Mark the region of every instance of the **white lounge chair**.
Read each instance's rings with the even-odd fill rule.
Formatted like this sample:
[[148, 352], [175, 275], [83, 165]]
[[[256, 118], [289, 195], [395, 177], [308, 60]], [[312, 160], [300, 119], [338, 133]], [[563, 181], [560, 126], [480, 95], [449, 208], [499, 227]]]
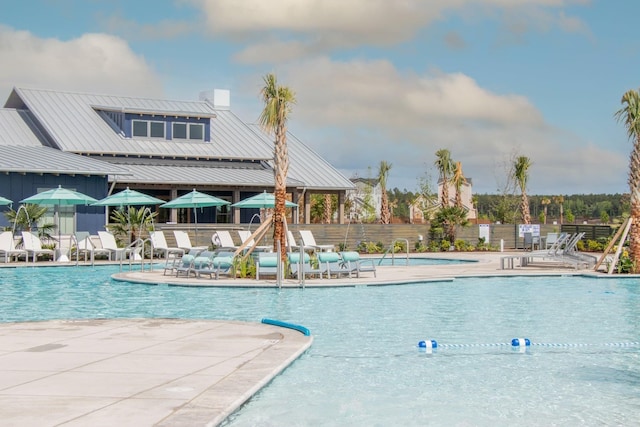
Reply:
[[159, 257], [160, 256], [168, 260], [171, 257], [181, 257], [185, 254], [185, 250], [178, 247], [169, 247], [166, 240], [164, 233], [160, 230], [161, 231], [152, 231], [150, 234], [150, 238], [152, 246], [153, 251], [159, 253]]
[[317, 251], [332, 251], [336, 248], [334, 245], [324, 244], [317, 244], [312, 232], [309, 230], [299, 230], [300, 235], [303, 242], [304, 246], [312, 247]]
[[108, 250], [111, 254], [110, 259], [119, 260], [124, 260], [131, 252], [131, 248], [119, 247], [113, 234], [107, 231], [98, 231], [99, 238], [102, 248]]
[[234, 251], [239, 248], [235, 243], [232, 238], [230, 232], [227, 230], [218, 230], [213, 233], [212, 238], [212, 242], [216, 247], [216, 249], [222, 249]]
[[25, 251], [26, 249], [27, 254], [31, 254], [33, 258], [34, 263], [39, 255], [50, 255], [53, 260], [55, 254], [54, 250], [48, 249], [44, 249], [40, 240], [39, 237], [32, 233], [27, 231], [22, 231], [23, 244]]
[[203, 251], [207, 249], [207, 246], [192, 246], [190, 238], [187, 232], [182, 230], [174, 230], [173, 232], [176, 242], [177, 247], [184, 250], [185, 252], [189, 252], [193, 250], [199, 251]]
[[286, 243], [288, 252], [298, 251], [302, 248], [304, 251], [315, 252], [315, 248], [314, 247], [303, 245], [305, 244], [300, 245], [298, 241], [296, 241], [292, 231], [288, 230], [287, 229], [286, 238], [287, 242]]
[[15, 248], [15, 241], [13, 233], [10, 231], [6, 231], [1, 233], [0, 234], [0, 255], [4, 255], [5, 263], [8, 263], [14, 256], [17, 260], [20, 256], [24, 256], [26, 261], [28, 261], [28, 255], [26, 250], [20, 249]]
[[89, 232], [77, 232], [73, 237], [74, 242], [71, 253], [71, 257], [72, 259], [75, 252], [76, 261], [79, 261], [80, 256], [84, 254], [84, 262], [87, 262], [88, 256], [93, 266], [96, 255], [106, 255], [110, 261], [112, 252], [108, 249], [96, 246]]

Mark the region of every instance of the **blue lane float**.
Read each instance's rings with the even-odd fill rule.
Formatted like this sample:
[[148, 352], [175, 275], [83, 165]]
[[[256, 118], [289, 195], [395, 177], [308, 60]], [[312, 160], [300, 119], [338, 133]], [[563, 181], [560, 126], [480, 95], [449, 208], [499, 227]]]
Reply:
[[511, 345], [514, 347], [528, 347], [532, 344], [528, 338], [513, 338], [511, 341]]
[[424, 349], [435, 349], [439, 346], [438, 345], [436, 340], [424, 340], [418, 342], [418, 347]]
[[306, 327], [273, 319], [263, 318], [261, 322], [264, 324], [267, 324], [286, 328], [296, 330], [302, 333], [306, 336], [310, 336], [310, 331]]

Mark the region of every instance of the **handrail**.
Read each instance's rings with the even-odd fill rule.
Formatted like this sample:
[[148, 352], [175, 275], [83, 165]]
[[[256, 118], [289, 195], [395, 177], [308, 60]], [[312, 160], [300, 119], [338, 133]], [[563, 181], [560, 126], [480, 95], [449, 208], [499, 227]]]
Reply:
[[409, 240], [404, 238], [400, 238], [394, 240], [389, 248], [379, 262], [379, 266], [386, 255], [389, 251], [391, 252], [392, 266], [395, 265], [395, 244], [400, 241], [405, 242], [406, 254], [405, 259], [406, 257], [406, 264], [408, 267], [409, 263]]

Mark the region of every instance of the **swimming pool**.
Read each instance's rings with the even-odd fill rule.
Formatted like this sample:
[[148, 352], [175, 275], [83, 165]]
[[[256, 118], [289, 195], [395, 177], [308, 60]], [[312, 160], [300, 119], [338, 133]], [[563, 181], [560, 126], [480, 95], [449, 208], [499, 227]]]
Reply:
[[[328, 426], [339, 425], [499, 425], [515, 422], [524, 425], [635, 425], [640, 414], [640, 349], [635, 346], [607, 345], [640, 341], [640, 292], [637, 279], [595, 279], [575, 277], [459, 279], [455, 281], [385, 287], [358, 287], [315, 289], [260, 289], [194, 288], [136, 285], [111, 281], [108, 275], [118, 269], [75, 267], [3, 269], [0, 290], [0, 321], [39, 320], [61, 318], [156, 317], [235, 319], [255, 322], [267, 317], [304, 325], [314, 334], [314, 346], [227, 421], [226, 426], [268, 425]], [[478, 344], [509, 343], [513, 337], [527, 337], [534, 343], [550, 343], [558, 346], [534, 346], [522, 354], [507, 346], [482, 346]], [[431, 355], [417, 348], [418, 340], [435, 339], [442, 346]], [[68, 278], [78, 275], [84, 283], [71, 283]], [[577, 348], [568, 344], [586, 344]]]

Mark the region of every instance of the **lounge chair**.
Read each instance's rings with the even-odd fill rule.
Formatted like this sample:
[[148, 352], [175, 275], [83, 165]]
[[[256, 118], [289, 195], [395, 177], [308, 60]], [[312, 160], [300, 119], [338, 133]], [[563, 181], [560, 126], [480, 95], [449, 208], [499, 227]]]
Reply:
[[24, 256], [26, 261], [28, 261], [28, 255], [26, 250], [16, 248], [15, 245], [14, 234], [10, 231], [7, 231], [0, 233], [0, 255], [4, 255], [5, 263], [8, 263], [14, 256], [17, 260], [20, 256]]
[[232, 276], [234, 271], [234, 252], [221, 251], [219, 252], [212, 252], [206, 256], [201, 255], [195, 258], [193, 270], [198, 278], [206, 274], [211, 278], [215, 276], [216, 281], [222, 274]]
[[80, 256], [84, 253], [84, 262], [87, 263], [87, 258], [88, 256], [93, 266], [96, 255], [106, 255], [110, 261], [111, 259], [111, 251], [105, 248], [98, 247], [93, 241], [89, 232], [77, 232], [73, 237], [73, 245], [70, 253], [72, 259], [75, 252], [76, 261], [79, 261]]
[[315, 252], [315, 248], [310, 246], [305, 246], [304, 244], [300, 245], [295, 239], [294, 235], [293, 234], [290, 230], [287, 230], [286, 238], [287, 250], [289, 252], [297, 252], [302, 248], [304, 251]]
[[299, 252], [287, 253], [289, 268], [291, 275], [298, 279], [302, 278], [301, 277], [301, 273], [307, 276], [312, 275], [316, 275], [322, 278], [322, 270], [319, 268], [314, 268], [311, 264], [311, 259], [309, 254], [303, 251], [303, 257]]
[[113, 234], [107, 231], [98, 231], [99, 238], [102, 248], [108, 250], [111, 254], [110, 259], [119, 260], [123, 260], [131, 254], [133, 248], [127, 247], [119, 247]]
[[326, 244], [321, 245], [317, 244], [313, 234], [310, 230], [299, 230], [299, 233], [303, 242], [303, 245], [309, 247], [313, 248], [317, 251], [332, 251], [336, 248], [334, 245]]
[[331, 276], [335, 276], [338, 278], [344, 275], [350, 275], [350, 273], [345, 267], [339, 253], [335, 252], [321, 252], [317, 253], [320, 269], [322, 274], [325, 274], [329, 279]]
[[216, 249], [234, 251], [239, 248], [235, 243], [232, 238], [230, 232], [227, 230], [218, 230], [213, 233], [212, 238], [212, 242], [216, 247]]
[[169, 247], [166, 240], [164, 233], [160, 230], [161, 231], [152, 231], [150, 234], [150, 238], [152, 246], [153, 252], [158, 252], [160, 257], [167, 259], [172, 258], [181, 257], [185, 254], [185, 250], [177, 247]]
[[187, 253], [192, 250], [196, 250], [203, 251], [207, 249], [207, 246], [199, 246], [193, 247], [190, 238], [187, 232], [182, 230], [174, 230], [173, 232], [176, 242], [176, 246], [181, 249], [182, 249]]
[[42, 248], [42, 244], [38, 236], [30, 232], [26, 231], [22, 231], [23, 245], [28, 255], [31, 254], [33, 258], [33, 262], [35, 262], [38, 255], [50, 255], [53, 260], [55, 254], [54, 250]]
[[354, 251], [344, 251], [339, 253], [342, 260], [344, 266], [349, 273], [350, 278], [352, 273], [356, 273], [356, 277], [360, 277], [360, 273], [365, 272], [373, 272], [375, 278], [376, 276], [376, 270], [375, 263], [373, 259], [362, 259], [359, 253]]
[[548, 232], [544, 241], [545, 245], [545, 249], [549, 249], [558, 239], [559, 235], [559, 233], [555, 232]]
[[272, 252], [274, 247], [267, 245], [256, 245], [255, 240], [251, 236], [251, 232], [248, 230], [237, 230], [243, 245], [247, 243], [245, 250], [252, 248], [254, 252]]
[[258, 257], [256, 263], [256, 280], [259, 280], [261, 275], [277, 276], [278, 272], [278, 254], [274, 252], [259, 252]]
[[590, 258], [579, 256], [576, 248], [578, 241], [584, 237], [584, 233], [578, 233], [573, 235], [562, 233], [556, 242], [548, 250], [543, 250], [533, 251], [523, 256], [520, 262], [521, 266], [529, 265], [535, 258], [539, 258], [544, 261], [555, 262], [570, 266], [572, 266], [577, 269], [583, 267], [588, 267], [595, 264], [595, 258]]
[[177, 278], [182, 275], [190, 278], [191, 274], [196, 275], [196, 269], [202, 266], [209, 257], [213, 256], [213, 251], [205, 251], [193, 250], [179, 258], [174, 258], [170, 265], [165, 265], [165, 275], [167, 271], [174, 272]]

